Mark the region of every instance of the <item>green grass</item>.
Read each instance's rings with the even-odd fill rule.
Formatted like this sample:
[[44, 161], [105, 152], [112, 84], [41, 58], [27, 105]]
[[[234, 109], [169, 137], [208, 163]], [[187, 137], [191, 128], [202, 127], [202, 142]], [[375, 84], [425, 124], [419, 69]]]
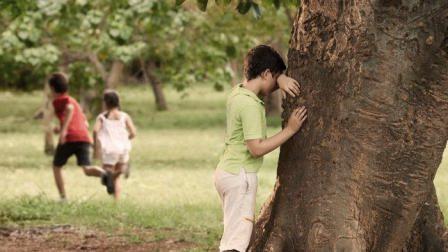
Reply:
[[[120, 89], [123, 101], [123, 109], [133, 116], [139, 130], [132, 154], [132, 173], [129, 179], [123, 181], [123, 199], [116, 203], [107, 195], [97, 179], [85, 177], [72, 159], [64, 170], [69, 204], [61, 204], [57, 202], [58, 198], [51, 171], [51, 157], [43, 155], [43, 137], [39, 123], [31, 118], [42, 101], [42, 94], [38, 92], [28, 94], [4, 92], [0, 94], [0, 134], [2, 146], [0, 168], [2, 176], [0, 195], [0, 226], [15, 226], [69, 224], [89, 228], [99, 228], [108, 232], [139, 228], [150, 228], [156, 231], [155, 240], [170, 236], [196, 243], [200, 246], [200, 250], [215, 249], [221, 232], [221, 213], [219, 200], [212, 181], [212, 175], [223, 145], [225, 116], [225, 93], [216, 92], [207, 87], [201, 87], [190, 90], [187, 97], [168, 89], [166, 94], [170, 110], [165, 112], [157, 112], [154, 107], [150, 89], [143, 87]], [[264, 165], [259, 174], [258, 208], [265, 201], [273, 187], [278, 151], [266, 156]], [[442, 163], [435, 180], [441, 207], [448, 215], [448, 156]], [[270, 125], [279, 125], [279, 118], [269, 118]], [[279, 127], [269, 127], [269, 134], [279, 131]], [[129, 236], [129, 242], [139, 242], [139, 237]]]
[[[42, 101], [40, 93], [26, 94], [0, 93], [0, 115], [9, 119], [0, 123], [0, 135], [4, 148], [0, 155], [0, 170], [3, 176], [2, 187], [0, 194], [0, 225], [15, 226], [45, 224], [70, 224], [87, 227], [99, 228], [111, 232], [117, 229], [148, 228], [159, 230], [158, 237], [162, 238], [167, 235], [165, 229], [171, 229], [170, 235], [200, 244], [202, 250], [216, 248], [222, 228], [220, 203], [212, 181], [213, 171], [223, 146], [225, 117], [225, 93], [215, 92], [210, 88], [202, 87], [191, 90], [186, 97], [172, 90], [166, 90], [170, 109], [164, 112], [157, 112], [154, 108], [153, 101], [149, 88], [138, 87], [122, 89], [123, 109], [132, 115], [138, 129], [138, 136], [133, 145], [131, 178], [123, 181], [123, 199], [116, 204], [107, 194], [97, 179], [85, 177], [73, 158], [64, 170], [69, 204], [59, 204], [51, 170], [51, 157], [43, 155], [43, 136], [38, 122], [30, 119]], [[275, 172], [278, 151], [267, 156], [259, 177], [258, 208], [263, 203], [271, 191], [275, 178]], [[270, 124], [278, 124], [279, 120], [271, 117]], [[271, 127], [268, 132], [273, 133], [280, 129]]]

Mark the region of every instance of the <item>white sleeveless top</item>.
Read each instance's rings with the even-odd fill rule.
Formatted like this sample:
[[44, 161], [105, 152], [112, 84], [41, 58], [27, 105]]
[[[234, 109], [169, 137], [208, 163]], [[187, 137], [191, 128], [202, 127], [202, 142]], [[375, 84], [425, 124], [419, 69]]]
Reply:
[[129, 133], [126, 126], [126, 122], [127, 114], [123, 112], [120, 112], [120, 118], [117, 120], [109, 119], [105, 117], [106, 113], [101, 113], [97, 118], [102, 121], [102, 125], [98, 133], [98, 138], [101, 145], [101, 149], [103, 153], [112, 154], [116, 154], [120, 155], [128, 153], [131, 149], [131, 142], [129, 138]]

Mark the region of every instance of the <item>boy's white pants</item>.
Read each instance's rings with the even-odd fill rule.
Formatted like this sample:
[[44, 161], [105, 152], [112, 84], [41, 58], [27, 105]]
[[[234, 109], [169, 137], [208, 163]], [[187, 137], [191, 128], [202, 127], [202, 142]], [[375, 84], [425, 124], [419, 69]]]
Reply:
[[215, 170], [214, 178], [215, 186], [221, 199], [224, 215], [224, 230], [220, 244], [220, 251], [236, 249], [241, 252], [245, 252], [249, 244], [253, 230], [255, 206], [257, 187], [257, 173], [248, 173], [242, 168], [239, 174], [234, 174], [218, 169]]

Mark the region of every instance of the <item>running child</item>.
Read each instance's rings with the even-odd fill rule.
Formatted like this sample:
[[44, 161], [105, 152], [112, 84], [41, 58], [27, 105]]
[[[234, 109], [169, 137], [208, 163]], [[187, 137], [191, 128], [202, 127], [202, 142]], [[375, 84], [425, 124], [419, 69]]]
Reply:
[[129, 156], [131, 149], [131, 141], [136, 135], [136, 129], [130, 116], [126, 113], [120, 110], [120, 101], [118, 93], [113, 90], [109, 90], [104, 93], [103, 100], [103, 106], [105, 111], [98, 116], [94, 127], [95, 149], [96, 151], [100, 150], [103, 167], [103, 169], [111, 173], [112, 175], [112, 185], [107, 187], [109, 194], [114, 194], [115, 199], [119, 199], [121, 190], [119, 182], [119, 177], [125, 170], [129, 161]]
[[54, 111], [60, 123], [59, 135], [59, 141], [55, 153], [53, 161], [53, 171], [56, 184], [60, 197], [61, 201], [65, 201], [66, 197], [62, 169], [72, 155], [76, 156], [78, 166], [82, 167], [85, 175], [89, 176], [102, 177], [103, 181], [111, 180], [103, 169], [91, 165], [90, 150], [92, 141], [89, 135], [88, 127], [88, 123], [78, 102], [68, 94], [68, 79], [64, 73], [53, 73], [49, 79], [48, 84], [50, 87], [53, 99], [52, 103], [54, 108]]
[[263, 156], [274, 150], [284, 143], [298, 131], [307, 117], [305, 108], [301, 107], [294, 110], [283, 130], [267, 139], [266, 122], [264, 102], [260, 98], [279, 88], [293, 96], [299, 95], [299, 83], [283, 74], [286, 67], [282, 57], [272, 48], [265, 45], [260, 45], [251, 49], [246, 56], [244, 64], [245, 81], [234, 88], [227, 99], [227, 126], [224, 152], [221, 156], [214, 175], [215, 185], [221, 199], [224, 213], [224, 230], [219, 248], [220, 251], [236, 251], [245, 252], [249, 245], [253, 228], [256, 193], [258, 184], [257, 179], [257, 173], [263, 162]]

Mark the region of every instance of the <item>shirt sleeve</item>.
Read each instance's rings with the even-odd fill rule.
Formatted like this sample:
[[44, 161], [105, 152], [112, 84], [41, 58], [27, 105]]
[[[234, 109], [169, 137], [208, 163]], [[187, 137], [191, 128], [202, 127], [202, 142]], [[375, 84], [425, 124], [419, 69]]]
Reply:
[[240, 116], [243, 130], [244, 140], [257, 139], [263, 139], [263, 124], [262, 115], [260, 111], [259, 105], [255, 103], [247, 103], [241, 108], [240, 112]]

